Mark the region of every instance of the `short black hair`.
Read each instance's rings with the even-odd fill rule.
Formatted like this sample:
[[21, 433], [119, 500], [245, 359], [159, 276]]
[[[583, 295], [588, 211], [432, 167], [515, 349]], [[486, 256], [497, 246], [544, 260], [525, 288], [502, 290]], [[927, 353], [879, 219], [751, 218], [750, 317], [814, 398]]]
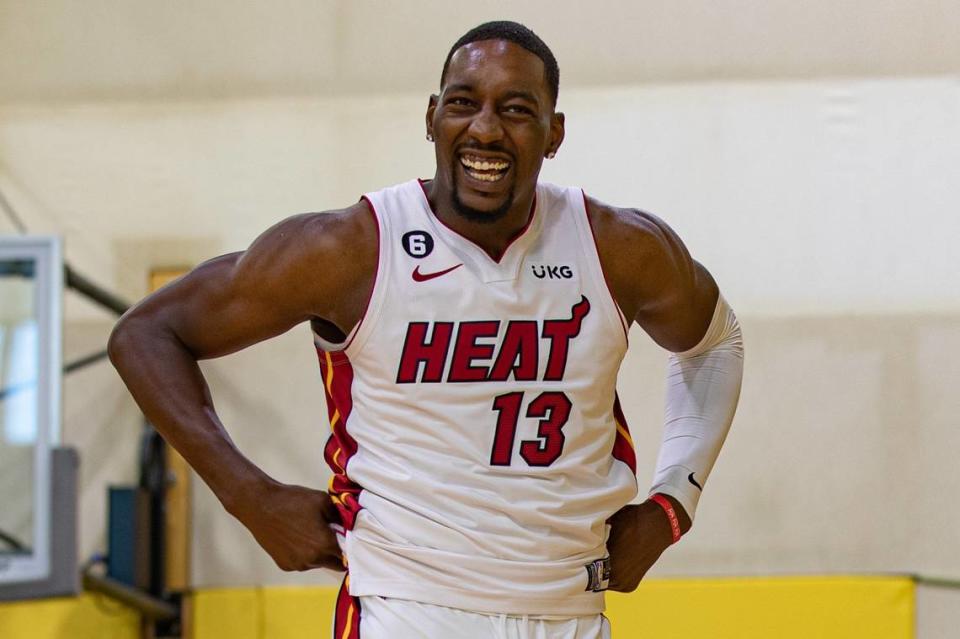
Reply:
[[555, 106], [557, 102], [559, 87], [559, 70], [557, 62], [550, 48], [531, 30], [520, 23], [509, 21], [492, 21], [480, 25], [472, 29], [459, 38], [449, 51], [444, 64], [441, 79], [441, 88], [444, 82], [451, 58], [458, 49], [467, 44], [485, 40], [505, 40], [515, 43], [540, 58], [544, 64], [547, 83]]

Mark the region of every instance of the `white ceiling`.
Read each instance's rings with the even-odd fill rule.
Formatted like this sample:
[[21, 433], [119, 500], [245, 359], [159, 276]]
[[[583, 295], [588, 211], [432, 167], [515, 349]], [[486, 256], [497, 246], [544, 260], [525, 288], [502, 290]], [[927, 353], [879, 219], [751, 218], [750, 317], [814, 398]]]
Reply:
[[467, 29], [487, 19], [506, 18], [522, 21], [539, 33], [554, 50], [560, 63], [562, 86], [723, 79], [786, 78], [863, 75], [923, 75], [960, 73], [960, 0], [613, 0], [588, 3], [538, 0], [527, 2], [408, 0], [403, 2], [315, 0], [169, 0], [162, 2], [123, 0], [0, 0], [0, 102], [142, 98], [183, 99], [208, 97], [429, 91], [436, 85], [443, 58], [452, 42]]

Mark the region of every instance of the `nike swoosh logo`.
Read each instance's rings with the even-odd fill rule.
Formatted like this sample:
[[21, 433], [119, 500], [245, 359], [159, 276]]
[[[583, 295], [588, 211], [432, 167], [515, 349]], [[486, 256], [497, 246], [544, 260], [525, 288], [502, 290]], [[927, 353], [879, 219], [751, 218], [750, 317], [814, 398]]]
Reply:
[[421, 273], [418, 265], [412, 273], [413, 280], [417, 282], [423, 282], [442, 276], [464, 265], [461, 263], [446, 269], [431, 273]]
[[695, 473], [691, 472], [688, 477], [689, 482], [695, 486], [702, 491], [702, 487], [694, 478], [694, 474]]

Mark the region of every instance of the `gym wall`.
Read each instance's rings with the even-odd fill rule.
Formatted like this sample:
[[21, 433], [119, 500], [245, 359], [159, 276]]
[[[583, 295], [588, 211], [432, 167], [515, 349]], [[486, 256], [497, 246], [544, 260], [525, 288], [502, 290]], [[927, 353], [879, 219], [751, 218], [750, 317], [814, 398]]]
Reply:
[[[589, 193], [613, 203], [642, 207], [666, 218], [713, 273], [743, 320], [748, 351], [742, 407], [705, 499], [695, 532], [657, 568], [669, 574], [855, 570], [960, 573], [960, 560], [949, 541], [960, 523], [960, 511], [945, 497], [960, 486], [947, 469], [958, 437], [949, 408], [958, 365], [947, 356], [960, 342], [956, 318], [960, 305], [950, 240], [960, 235], [960, 195], [950, 185], [960, 146], [957, 84], [949, 79], [934, 78], [569, 90], [562, 98], [569, 129], [566, 145], [544, 171], [546, 180], [583, 184]], [[158, 254], [174, 259], [179, 243], [195, 262], [210, 237], [208, 255], [243, 248], [263, 229], [288, 214], [348, 205], [365, 190], [430, 172], [432, 150], [422, 139], [422, 95], [366, 99], [233, 101], [225, 103], [86, 105], [2, 109], [0, 140], [6, 152], [8, 197], [30, 216], [35, 231], [67, 230], [67, 255], [102, 281], [119, 283], [130, 298], [144, 292], [139, 275]], [[277, 341], [207, 365], [220, 409], [242, 448], [284, 480], [323, 485], [327, 477], [320, 458], [324, 411], [308, 331], [302, 327]], [[197, 548], [194, 571], [198, 585], [319, 579], [280, 575], [201, 486], [196, 499], [197, 544], [216, 538], [217, 548]], [[134, 439], [138, 421], [110, 372], [90, 371], [109, 401], [97, 402], [87, 380], [84, 393], [67, 393], [65, 441], [82, 443], [85, 469], [132, 468], [130, 446], [100, 446], [91, 431]], [[647, 480], [658, 438], [663, 358], [638, 331], [620, 383]], [[83, 551], [103, 546], [102, 483], [84, 487]], [[67, 341], [105, 335], [89, 310], [75, 307]], [[915, 543], [918, 522], [935, 524]]]
[[[817, 41], [804, 21], [811, 3], [755, 2], [759, 25], [767, 11], [795, 11], [796, 37], [786, 27], [769, 35], [771, 58], [740, 60], [746, 78], [719, 70], [688, 74], [685, 64], [710, 58], [709, 44], [744, 37], [744, 31], [723, 31], [732, 18], [681, 2], [633, 39], [611, 24], [612, 43], [596, 70], [572, 19], [522, 16], [556, 46], [564, 76], [559, 107], [567, 113], [567, 139], [557, 158], [545, 164], [543, 179], [582, 186], [600, 200], [647, 209], [666, 219], [714, 275], [741, 319], [748, 351], [741, 409], [705, 494], [693, 532], [656, 566], [653, 577], [863, 573], [959, 575], [960, 477], [953, 471], [960, 444], [956, 387], [960, 378], [960, 270], [953, 245], [960, 232], [956, 167], [960, 165], [960, 40], [950, 39], [926, 67], [906, 53], [923, 45], [916, 24], [949, 30], [952, 3], [929, 1], [909, 3], [862, 1], [829, 7], [861, 25], [870, 46], [835, 29]], [[158, 57], [171, 41], [217, 30], [210, 2], [184, 32], [147, 13], [125, 16], [108, 2], [89, 10], [58, 2], [3, 9], [0, 21], [0, 76], [0, 187], [34, 232], [64, 234], [67, 259], [87, 275], [133, 300], [145, 293], [149, 267], [186, 264], [245, 247], [264, 229], [290, 214], [349, 205], [364, 191], [431, 173], [432, 148], [423, 138], [423, 110], [452, 35], [408, 55], [417, 65], [430, 66], [431, 84], [404, 74], [394, 84], [364, 85], [374, 60], [391, 55], [389, 31], [415, 29], [421, 19], [411, 10], [361, 41], [336, 35], [345, 24], [355, 34], [380, 17], [373, 3], [324, 3], [316, 33], [293, 33], [288, 56], [322, 68], [319, 78], [341, 90], [304, 86], [266, 49], [250, 44], [246, 62], [279, 78], [264, 89], [229, 71], [230, 51], [199, 44], [182, 55], [212, 60], [207, 76], [195, 67], [137, 75], [122, 63], [138, 24], [162, 24], [149, 32]], [[218, 407], [240, 448], [280, 480], [325, 487], [328, 474], [320, 455], [327, 430], [323, 394], [308, 329], [300, 327], [274, 341], [205, 365]], [[63, 442], [81, 449], [80, 556], [105, 549], [105, 486], [135, 481], [140, 417], [115, 374], [105, 363], [65, 379]], [[330, 573], [282, 574], [201, 483], [194, 486], [193, 582], [198, 589], [333, 584]], [[634, 329], [619, 388], [638, 451], [641, 491], [650, 479], [659, 436], [665, 355]], [[65, 65], [61, 93], [10, 69], [29, 58], [40, 72], [68, 55], [85, 30], [93, 38], [121, 30], [128, 39], [105, 39], [89, 88], [69, 83], [82, 70]], [[102, 348], [113, 320], [68, 293], [65, 359]], [[955, 624], [958, 594], [920, 589], [920, 637]], [[675, 66], [642, 48], [672, 35], [679, 44]], [[848, 46], [864, 53], [846, 68], [831, 67], [827, 53]], [[700, 16], [714, 36], [698, 45], [682, 23]], [[43, 30], [9, 31], [25, 11], [45, 21]], [[237, 12], [254, 36], [267, 17]], [[899, 16], [896, 27], [880, 28], [877, 15]], [[304, 47], [307, 38], [324, 43], [324, 56]], [[100, 90], [119, 78], [128, 86], [111, 94]], [[357, 69], [353, 81], [337, 65]]]

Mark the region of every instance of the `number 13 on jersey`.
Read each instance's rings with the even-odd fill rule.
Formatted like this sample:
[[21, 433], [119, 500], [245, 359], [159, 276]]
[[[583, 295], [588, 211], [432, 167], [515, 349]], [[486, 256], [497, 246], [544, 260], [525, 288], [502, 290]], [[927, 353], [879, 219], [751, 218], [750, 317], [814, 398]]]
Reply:
[[[530, 419], [539, 419], [537, 434], [538, 438], [520, 441], [519, 454], [528, 465], [542, 467], [551, 465], [561, 455], [565, 440], [562, 428], [568, 421], [572, 405], [565, 393], [548, 391], [540, 393], [527, 406], [526, 417]], [[493, 403], [493, 410], [498, 413], [490, 462], [493, 466], [510, 466], [514, 450], [517, 427], [525, 394], [521, 392], [512, 392], [497, 396]]]

